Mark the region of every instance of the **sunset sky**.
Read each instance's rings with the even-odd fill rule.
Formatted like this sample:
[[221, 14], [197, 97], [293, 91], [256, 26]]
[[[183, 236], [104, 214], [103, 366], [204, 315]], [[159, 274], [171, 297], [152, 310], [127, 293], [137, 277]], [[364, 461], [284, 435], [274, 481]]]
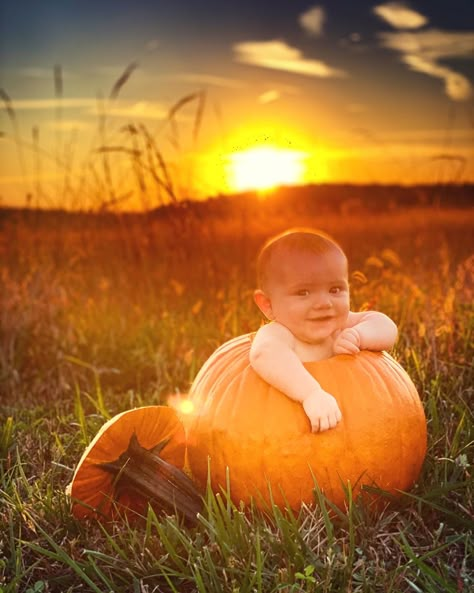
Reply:
[[[474, 146], [473, 69], [474, 23], [471, 0], [412, 1], [408, 3], [337, 0], [318, 2], [291, 0], [225, 2], [221, 0], [0, 0], [0, 205], [24, 205], [28, 193], [31, 203], [47, 206], [72, 205], [81, 199], [92, 201], [101, 187], [122, 195], [126, 207], [140, 205], [139, 193], [151, 193], [154, 181], [145, 179], [140, 191], [135, 167], [149, 163], [151, 140], [163, 156], [177, 194], [201, 197], [282, 183], [330, 182], [395, 183], [474, 181]], [[100, 147], [107, 146], [112, 172], [107, 180]], [[113, 88], [125, 71], [129, 78]], [[106, 114], [100, 131], [100, 113]]]

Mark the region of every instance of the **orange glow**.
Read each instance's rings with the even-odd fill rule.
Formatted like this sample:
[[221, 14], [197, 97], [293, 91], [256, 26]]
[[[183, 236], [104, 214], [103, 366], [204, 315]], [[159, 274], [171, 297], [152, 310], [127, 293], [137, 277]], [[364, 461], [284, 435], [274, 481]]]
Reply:
[[178, 394], [169, 396], [167, 401], [168, 405], [174, 409], [181, 415], [191, 415], [194, 411], [194, 403], [188, 399], [186, 394]]
[[180, 411], [184, 414], [191, 414], [194, 410], [194, 404], [192, 401], [188, 399], [183, 399], [185, 400], [182, 400], [180, 405], [179, 407]]
[[305, 152], [294, 150], [279, 148], [273, 145], [260, 145], [241, 151], [229, 154], [226, 169], [228, 184], [234, 191], [257, 190], [269, 190], [281, 185], [294, 185], [303, 182], [305, 175], [305, 160], [307, 156]]

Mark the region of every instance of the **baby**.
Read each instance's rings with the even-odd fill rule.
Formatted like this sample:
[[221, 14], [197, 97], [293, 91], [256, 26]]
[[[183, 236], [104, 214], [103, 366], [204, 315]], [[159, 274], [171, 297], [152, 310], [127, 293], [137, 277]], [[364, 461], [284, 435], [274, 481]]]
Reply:
[[394, 322], [384, 314], [375, 311], [351, 312], [349, 306], [348, 264], [346, 256], [340, 246], [326, 234], [308, 229], [294, 229], [279, 235], [267, 242], [260, 253], [257, 262], [258, 289], [254, 292], [254, 299], [261, 312], [272, 322], [261, 327], [256, 334], [251, 346], [250, 362], [255, 371], [266, 381], [296, 401], [301, 402], [310, 421], [313, 432], [324, 431], [335, 427], [342, 417], [335, 398], [323, 390], [315, 378], [307, 371], [302, 363], [325, 359], [338, 354], [355, 354], [362, 350], [378, 351], [391, 348], [397, 339], [397, 328]]

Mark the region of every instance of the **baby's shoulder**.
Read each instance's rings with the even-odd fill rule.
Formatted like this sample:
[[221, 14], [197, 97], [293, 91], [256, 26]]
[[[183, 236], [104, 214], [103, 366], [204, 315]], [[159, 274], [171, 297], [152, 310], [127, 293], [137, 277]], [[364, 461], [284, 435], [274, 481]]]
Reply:
[[260, 327], [255, 335], [254, 340], [261, 340], [266, 339], [283, 342], [292, 348], [295, 348], [295, 337], [289, 329], [277, 321], [273, 321]]

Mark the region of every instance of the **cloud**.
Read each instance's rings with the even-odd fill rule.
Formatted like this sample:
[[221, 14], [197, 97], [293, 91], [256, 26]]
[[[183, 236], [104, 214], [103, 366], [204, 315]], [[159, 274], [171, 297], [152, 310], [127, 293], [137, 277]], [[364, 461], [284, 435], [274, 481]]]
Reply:
[[[124, 101], [115, 101], [111, 104], [105, 104], [106, 116], [117, 117], [152, 119], [165, 119], [168, 115], [169, 111], [169, 107], [156, 102], [149, 102], [143, 101], [132, 103]], [[34, 111], [53, 110], [59, 107], [63, 109], [78, 109], [83, 110], [86, 114], [97, 115], [97, 109], [98, 103], [97, 99], [77, 98], [73, 98], [58, 100], [54, 98], [52, 99], [38, 99], [18, 100], [13, 102], [13, 108], [16, 110], [27, 110]], [[73, 120], [65, 119], [62, 124], [63, 128], [81, 127], [78, 120]]]
[[383, 46], [403, 54], [401, 58], [411, 69], [443, 80], [445, 84], [445, 92], [453, 101], [467, 100], [472, 94], [472, 86], [469, 80], [463, 75], [438, 62], [450, 58], [474, 58], [474, 32], [453, 32], [431, 29], [417, 32], [392, 32], [380, 33], [378, 36]]
[[29, 67], [25, 68], [22, 68], [17, 71], [19, 75], [26, 78], [41, 79], [47, 78], [52, 79], [53, 75], [53, 70], [44, 68], [34, 67]]
[[69, 131], [77, 131], [81, 130], [90, 129], [93, 127], [90, 123], [85, 122], [81, 120], [73, 119], [63, 120], [59, 121], [51, 120], [45, 122], [45, 125], [49, 128], [60, 131], [68, 132]]
[[333, 68], [321, 61], [304, 58], [300, 50], [288, 45], [283, 41], [277, 39], [269, 41], [250, 41], [238, 43], [233, 46], [236, 61], [257, 66], [290, 72], [315, 77], [329, 78], [332, 77], [344, 77], [347, 75], [345, 71]]
[[400, 29], [417, 29], [428, 23], [428, 19], [423, 15], [410, 8], [405, 4], [397, 2], [389, 2], [389, 3], [378, 5], [373, 8], [374, 13], [395, 28]]
[[113, 107], [107, 109], [106, 114], [107, 116], [118, 117], [123, 117], [132, 119], [136, 118], [147, 119], [157, 119], [159, 120], [167, 118], [170, 109], [158, 103], [153, 103], [144, 101], [140, 101], [132, 104], [116, 104], [115, 102]]
[[155, 39], [148, 40], [145, 46], [146, 51], [151, 52], [152, 52], [159, 48], [160, 44], [159, 40]]
[[55, 99], [37, 99], [19, 100], [13, 101], [13, 108], [16, 110], [38, 110], [53, 109], [60, 107], [64, 109], [75, 108], [91, 108], [97, 106], [97, 100], [93, 99], [81, 98], [59, 99], [53, 98]]
[[323, 32], [323, 26], [326, 19], [326, 15], [323, 7], [319, 6], [314, 6], [303, 13], [299, 16], [298, 21], [301, 26], [305, 31], [311, 35], [316, 36], [320, 36]]
[[444, 80], [446, 94], [453, 100], [461, 101], [470, 98], [472, 89], [469, 80], [464, 76], [432, 61], [416, 55], [404, 55], [403, 59], [412, 69]]
[[206, 85], [234, 89], [243, 88], [247, 85], [243, 81], [236, 79], [212, 75], [200, 73], [180, 73], [172, 76], [174, 79], [198, 85]]
[[[22, 77], [27, 78], [42, 80], [43, 79], [48, 79], [52, 80], [55, 76], [53, 68], [30, 67], [20, 68], [15, 73]], [[68, 79], [77, 77], [76, 75], [70, 71], [66, 71], [63, 69], [61, 69], [61, 76]]]
[[399, 51], [405, 54], [417, 54], [431, 60], [437, 60], [442, 58], [463, 57], [474, 57], [474, 32], [451, 32], [433, 29], [414, 32], [406, 32], [380, 33], [378, 37], [382, 40], [385, 47]]
[[261, 94], [258, 98], [258, 102], [261, 104], [267, 104], [273, 102], [281, 98], [281, 93], [277, 90], [276, 89], [272, 89], [265, 92]]

